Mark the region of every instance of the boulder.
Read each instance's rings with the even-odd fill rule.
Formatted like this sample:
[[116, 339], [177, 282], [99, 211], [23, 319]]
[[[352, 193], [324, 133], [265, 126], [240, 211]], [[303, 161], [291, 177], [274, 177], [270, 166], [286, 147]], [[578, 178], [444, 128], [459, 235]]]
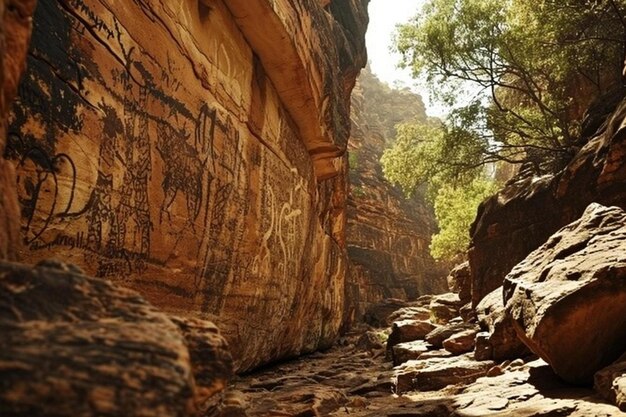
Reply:
[[106, 281], [89, 277], [62, 263], [44, 263], [35, 267], [0, 262], [0, 402], [0, 415], [31, 417], [37, 415], [72, 416], [114, 415], [121, 416], [180, 416], [201, 412], [210, 402], [211, 397], [224, 388], [232, 373], [232, 362], [224, 340], [213, 324], [196, 320], [172, 320], [142, 299], [136, 292], [117, 287]]
[[484, 361], [480, 362], [473, 360], [468, 354], [459, 356], [447, 358], [431, 358], [423, 360], [412, 360], [405, 363], [396, 368], [394, 372], [393, 381], [395, 388], [395, 392], [399, 394], [415, 390], [424, 391], [438, 390], [450, 385], [462, 383], [463, 384], [468, 384], [485, 375], [490, 368], [494, 366], [494, 362], [490, 361]]
[[535, 360], [517, 369], [497, 372], [498, 367], [494, 367], [493, 376], [488, 378], [480, 378], [470, 385], [464, 388], [460, 394], [455, 397], [455, 403], [458, 407], [453, 416], [480, 417], [486, 416], [493, 417], [553, 417], [557, 416], [584, 417], [613, 417], [622, 415], [617, 408], [611, 405], [602, 403], [599, 398], [593, 396], [593, 392], [589, 389], [574, 387], [565, 383], [556, 376], [545, 362], [541, 360]]
[[463, 321], [467, 323], [476, 323], [477, 321], [477, 317], [476, 312], [471, 303], [466, 304], [460, 308], [459, 313]]
[[433, 297], [429, 307], [431, 311], [431, 321], [438, 324], [445, 324], [459, 315], [459, 310], [463, 304], [456, 293], [450, 293], [438, 295]]
[[388, 322], [393, 322], [403, 320], [429, 320], [431, 314], [429, 309], [425, 307], [407, 306], [409, 307], [404, 307], [392, 313], [388, 318]]
[[468, 260], [456, 266], [450, 273], [447, 278], [448, 287], [450, 292], [458, 294], [459, 298], [463, 304], [465, 304], [471, 301], [471, 273]]
[[605, 399], [616, 405], [620, 410], [626, 412], [626, 354], [624, 354], [616, 361], [611, 365], [596, 372], [594, 379], [594, 389]]
[[476, 329], [469, 329], [455, 334], [443, 341], [443, 345], [444, 349], [450, 352], [455, 355], [459, 355], [465, 353], [470, 352], [474, 350], [475, 342], [477, 331]]
[[468, 330], [477, 329], [477, 326], [473, 324], [461, 323], [454, 324], [449, 324], [437, 327], [425, 336], [425, 340], [432, 345], [437, 348], [442, 348], [444, 340], [448, 339], [455, 334]]
[[548, 362], [559, 376], [570, 383], [591, 384], [595, 372], [616, 360], [626, 349], [626, 251], [626, 212], [616, 207], [607, 207], [593, 203], [587, 208], [581, 218], [558, 231], [544, 244], [513, 269], [504, 282], [505, 313], [512, 317], [518, 334], [532, 351]]
[[[487, 342], [491, 345], [491, 356], [494, 360], [499, 361], [527, 356], [531, 352], [518, 336], [511, 316], [506, 316], [503, 301], [502, 288], [500, 287], [484, 297], [475, 309], [480, 326], [488, 332]], [[483, 352], [490, 350], [485, 347]]]
[[489, 340], [489, 332], [480, 332], [476, 334], [474, 352], [474, 359], [478, 361], [489, 360], [493, 358], [493, 348]]
[[401, 364], [410, 360], [418, 359], [424, 353], [429, 351], [433, 346], [423, 341], [419, 340], [417, 341], [407, 342], [398, 344], [392, 347], [392, 355], [393, 365], [397, 366]]
[[365, 312], [363, 319], [364, 322], [372, 326], [381, 328], [391, 325], [392, 321], [389, 321], [390, 315], [398, 310], [408, 306], [408, 302], [403, 300], [390, 298], [382, 300], [381, 302], [369, 305]]
[[392, 330], [387, 341], [387, 350], [389, 351], [394, 346], [400, 343], [424, 339], [427, 334], [432, 331], [435, 327], [432, 323], [426, 321], [410, 320], [405, 320], [401, 321], [395, 322], [392, 325]]

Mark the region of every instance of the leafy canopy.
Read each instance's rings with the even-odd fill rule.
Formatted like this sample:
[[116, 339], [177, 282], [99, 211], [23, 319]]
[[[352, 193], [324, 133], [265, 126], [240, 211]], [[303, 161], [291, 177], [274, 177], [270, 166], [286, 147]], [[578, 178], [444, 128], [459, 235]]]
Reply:
[[530, 163], [536, 174], [559, 170], [577, 149], [580, 132], [580, 118], [590, 103], [620, 82], [626, 47], [626, 0], [428, 0], [420, 14], [397, 30], [395, 44], [402, 57], [401, 65], [412, 70], [414, 77], [425, 80], [433, 97], [453, 109], [444, 122], [429, 121], [398, 126], [395, 144], [385, 152], [381, 161], [387, 178], [400, 185], [407, 194], [424, 182], [428, 185], [429, 195], [434, 203], [440, 231], [433, 239], [430, 252], [437, 258], [449, 258], [465, 251], [469, 240], [468, 231], [479, 201], [496, 189], [485, 170], [503, 162], [514, 164]]
[[543, 158], [564, 159], [570, 154], [579, 132], [579, 118], [592, 100], [610, 89], [620, 80], [626, 42], [624, 12], [626, 0], [430, 0], [419, 15], [409, 23], [398, 27], [395, 41], [397, 49], [402, 55], [401, 65], [411, 68], [415, 77], [424, 77], [434, 97], [455, 108], [446, 124], [460, 146], [464, 146], [464, 140], [481, 141], [481, 147], [474, 143], [467, 145], [481, 152], [479, 156], [486, 164], [500, 159], [520, 164], [539, 152]]

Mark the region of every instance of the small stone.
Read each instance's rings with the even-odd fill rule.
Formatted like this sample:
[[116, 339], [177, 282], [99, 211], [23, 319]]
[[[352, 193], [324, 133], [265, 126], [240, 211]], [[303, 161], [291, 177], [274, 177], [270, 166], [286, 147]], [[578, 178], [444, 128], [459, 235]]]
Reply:
[[475, 339], [477, 331], [474, 329], [469, 329], [453, 335], [447, 339], [443, 343], [443, 347], [447, 350], [453, 354], [457, 355], [468, 352], [473, 351], [475, 343]]
[[525, 365], [525, 364], [523, 360], [518, 358], [512, 361], [508, 364], [507, 368], [513, 370], [521, 367]]

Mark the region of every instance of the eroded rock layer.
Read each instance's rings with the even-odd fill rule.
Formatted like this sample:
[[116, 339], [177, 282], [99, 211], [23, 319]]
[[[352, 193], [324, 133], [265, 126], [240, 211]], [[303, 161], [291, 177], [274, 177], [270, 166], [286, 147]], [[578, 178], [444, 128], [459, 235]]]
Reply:
[[342, 318], [346, 259], [343, 245], [345, 178], [319, 181], [345, 171], [345, 159], [332, 159], [344, 150], [349, 130], [340, 127], [349, 114], [348, 96], [359, 68], [365, 63], [364, 32], [367, 19], [364, 0], [331, 3], [324, 8], [316, 1], [230, 1], [212, 0], [173, 2], [86, 0], [41, 0], [37, 7], [27, 69], [11, 114], [6, 156], [15, 165], [21, 216], [21, 260], [32, 261], [55, 255], [83, 267], [90, 274], [119, 282], [138, 291], [160, 308], [182, 316], [214, 319], [230, 342], [238, 371], [330, 344], [338, 332]]
[[408, 200], [401, 191], [385, 180], [379, 160], [386, 146], [383, 128], [374, 120], [368, 119], [364, 106], [384, 105], [384, 103], [368, 103], [363, 93], [364, 86], [358, 85], [353, 92], [352, 119], [352, 132], [349, 143], [350, 175], [350, 192], [348, 202], [348, 217], [347, 242], [350, 261], [349, 286], [353, 292], [348, 296], [354, 318], [360, 319], [368, 306], [377, 303], [386, 298], [413, 300], [419, 295], [441, 293], [448, 290], [445, 278], [448, 266], [436, 262], [429, 253], [430, 239], [436, 228], [433, 210], [420, 192]]

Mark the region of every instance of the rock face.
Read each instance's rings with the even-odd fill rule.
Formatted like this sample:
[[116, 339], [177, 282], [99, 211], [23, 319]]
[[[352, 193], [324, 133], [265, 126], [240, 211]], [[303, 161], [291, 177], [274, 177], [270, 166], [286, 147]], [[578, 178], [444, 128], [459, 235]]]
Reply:
[[2, 262], [0, 266], [0, 371], [0, 415], [23, 416], [47, 415], [66, 416], [120, 415], [129, 416], [188, 416], [205, 409], [210, 398], [224, 388], [232, 373], [232, 361], [225, 342], [211, 323], [196, 321], [176, 324], [165, 315], [147, 303], [135, 291], [119, 288], [104, 280], [87, 277], [61, 263], [43, 263], [35, 268]]
[[[472, 240], [469, 257], [472, 274], [472, 299], [474, 306], [487, 294], [501, 285], [506, 274], [532, 251], [540, 246], [557, 230], [580, 217], [589, 203], [596, 202], [609, 206], [613, 205], [626, 208], [626, 166], [625, 162], [626, 144], [623, 122], [626, 117], [626, 101], [618, 101], [624, 95], [622, 90], [600, 100], [603, 107], [614, 108], [610, 115], [603, 111], [592, 110], [583, 124], [585, 137], [590, 139], [566, 167], [557, 175], [538, 178], [526, 178], [510, 184], [502, 191], [482, 204], [472, 228]], [[613, 102], [613, 107], [606, 105]]]
[[32, 23], [31, 19], [35, 8], [35, 0], [0, 0], [0, 18], [2, 22], [0, 26], [0, 85], [2, 89], [0, 96], [0, 259], [16, 259], [16, 250], [19, 239], [19, 220], [20, 214], [15, 183], [15, 174], [12, 164], [7, 163], [4, 158], [7, 134], [7, 118], [9, 109], [17, 90], [20, 78], [25, 66], [26, 54], [31, 35]]
[[379, 160], [386, 146], [386, 139], [383, 135], [383, 128], [374, 120], [368, 120], [365, 107], [383, 105], [383, 103], [366, 103], [361, 86], [357, 85], [353, 93], [352, 132], [349, 142], [350, 188], [348, 203], [348, 227], [346, 236], [350, 261], [349, 286], [353, 288], [351, 295], [355, 300], [350, 309], [355, 319], [360, 320], [367, 307], [385, 298], [414, 299], [419, 295], [445, 292], [447, 288], [445, 277], [448, 265], [437, 264], [428, 252], [431, 236], [436, 230], [433, 210], [420, 193], [407, 200], [402, 192], [384, 179]]
[[240, 371], [280, 358], [329, 345], [337, 335], [343, 318], [346, 254], [344, 244], [346, 184], [346, 158], [338, 158], [348, 143], [349, 95], [359, 69], [365, 64], [364, 33], [367, 21], [366, 0], [332, 1], [324, 7], [319, 2], [302, 0], [204, 0], [192, 3], [92, 0], [64, 2], [41, 0], [36, 10], [28, 66], [11, 113], [6, 153], [17, 171], [17, 190], [21, 211], [21, 260], [35, 261], [54, 255], [81, 266], [87, 273], [114, 281], [136, 290], [165, 311], [187, 318], [212, 318], [229, 339]]
[[579, 220], [563, 228], [513, 269], [504, 281], [504, 295], [506, 314], [512, 316], [518, 334], [529, 347], [551, 365], [557, 375], [571, 383], [590, 383], [595, 372], [617, 359], [626, 349], [626, 247], [626, 212], [616, 207], [605, 207], [598, 204], [591, 204]]

